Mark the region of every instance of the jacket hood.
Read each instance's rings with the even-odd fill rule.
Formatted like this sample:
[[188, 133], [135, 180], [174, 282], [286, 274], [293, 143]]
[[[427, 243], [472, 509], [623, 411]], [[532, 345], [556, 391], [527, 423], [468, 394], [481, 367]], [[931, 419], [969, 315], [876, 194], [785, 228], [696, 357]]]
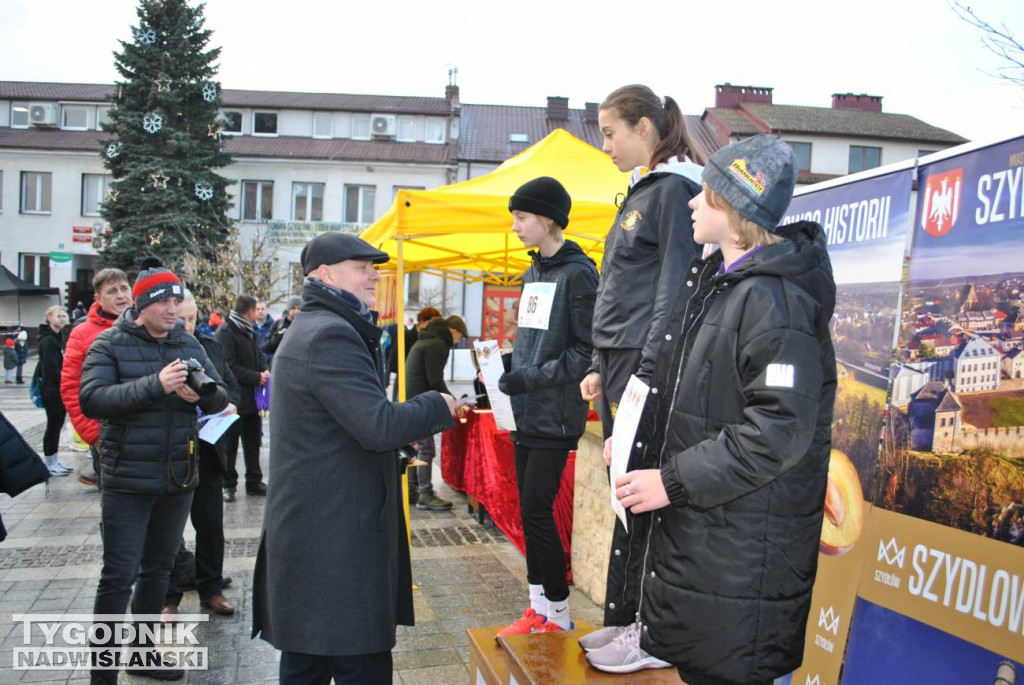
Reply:
[[52, 336], [60, 340], [62, 339], [62, 336], [55, 332], [53, 330], [48, 324], [44, 323], [40, 325], [38, 333], [37, 342], [46, 336]]
[[571, 240], [565, 240], [564, 244], [555, 254], [550, 257], [545, 257], [537, 250], [532, 250], [528, 253], [531, 257], [534, 265], [539, 268], [545, 266], [559, 266], [571, 263], [576, 263], [596, 266], [594, 260], [587, 256], [583, 251], [578, 244]]
[[165, 338], [159, 339], [155, 338], [147, 331], [145, 327], [136, 321], [137, 313], [134, 307], [129, 307], [120, 315], [113, 325], [130, 334], [156, 344], [163, 343], [181, 344], [184, 329], [183, 322], [179, 317], [174, 327]]
[[642, 167], [634, 170], [630, 180], [630, 188], [645, 178], [656, 178], [660, 175], [669, 174], [675, 174], [683, 177], [701, 187], [702, 183], [703, 166], [693, 163], [687, 158], [681, 161], [677, 157], [672, 157], [670, 160], [657, 166], [653, 171], [642, 173]]
[[454, 347], [454, 342], [451, 333], [445, 320], [442, 317], [429, 323], [419, 334], [418, 341], [436, 338], [441, 340], [450, 348]]
[[[778, 227], [776, 234], [785, 239], [783, 242], [767, 246], [754, 254], [734, 271], [723, 276], [723, 281], [738, 280], [752, 275], [763, 274], [778, 276], [790, 281], [799, 286], [819, 302], [825, 315], [830, 319], [834, 311], [836, 291], [831, 264], [827, 249], [826, 235], [818, 223], [803, 221]], [[718, 251], [712, 258], [720, 260], [722, 255]]]

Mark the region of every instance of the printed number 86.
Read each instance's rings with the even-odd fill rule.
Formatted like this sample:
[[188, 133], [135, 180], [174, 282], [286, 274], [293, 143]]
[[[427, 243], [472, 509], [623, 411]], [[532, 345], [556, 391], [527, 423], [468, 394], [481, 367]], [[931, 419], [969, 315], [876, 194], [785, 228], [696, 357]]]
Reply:
[[536, 312], [537, 308], [537, 300], [538, 300], [537, 296], [530, 296], [528, 299], [527, 309], [527, 313], [531, 314]]

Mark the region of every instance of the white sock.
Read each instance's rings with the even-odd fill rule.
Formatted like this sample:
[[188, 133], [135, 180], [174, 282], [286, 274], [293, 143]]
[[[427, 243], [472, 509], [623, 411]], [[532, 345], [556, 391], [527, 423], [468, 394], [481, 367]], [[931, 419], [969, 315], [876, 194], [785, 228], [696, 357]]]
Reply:
[[568, 597], [561, 601], [547, 601], [547, 614], [548, 620], [558, 624], [563, 630], [569, 630], [571, 626]]
[[548, 608], [548, 604], [544, 592], [543, 585], [537, 584], [529, 584], [530, 605], [533, 610], [539, 614], [546, 615]]

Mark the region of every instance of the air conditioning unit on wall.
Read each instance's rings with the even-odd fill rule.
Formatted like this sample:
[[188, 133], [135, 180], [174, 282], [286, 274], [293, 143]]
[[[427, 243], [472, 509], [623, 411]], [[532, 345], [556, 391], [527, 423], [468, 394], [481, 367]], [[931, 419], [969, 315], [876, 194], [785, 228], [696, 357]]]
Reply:
[[396, 115], [374, 114], [371, 117], [371, 134], [375, 137], [381, 137], [394, 138], [397, 133], [397, 119]]
[[42, 102], [29, 103], [29, 121], [32, 125], [52, 127], [58, 125], [59, 107], [56, 103]]

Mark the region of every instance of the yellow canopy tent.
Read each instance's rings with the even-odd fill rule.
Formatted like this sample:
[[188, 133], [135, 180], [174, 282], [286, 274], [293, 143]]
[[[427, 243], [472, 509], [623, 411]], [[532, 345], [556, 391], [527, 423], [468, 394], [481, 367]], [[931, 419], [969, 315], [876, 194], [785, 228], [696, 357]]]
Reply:
[[[390, 210], [361, 234], [363, 239], [391, 255], [393, 260], [384, 268], [396, 270], [396, 318], [400, 332], [404, 321], [402, 286], [405, 272], [433, 273], [464, 282], [483, 281], [499, 285], [514, 285], [531, 263], [526, 250], [510, 230], [512, 220], [507, 208], [509, 197], [520, 185], [539, 176], [551, 176], [563, 183], [573, 200], [566, 236], [580, 244], [581, 248], [600, 264], [604, 239], [616, 213], [615, 197], [628, 188], [628, 173], [619, 172], [607, 155], [562, 129], [558, 129], [485, 176], [431, 190], [399, 190]], [[397, 335], [399, 399], [405, 399], [404, 356], [404, 335]]]

